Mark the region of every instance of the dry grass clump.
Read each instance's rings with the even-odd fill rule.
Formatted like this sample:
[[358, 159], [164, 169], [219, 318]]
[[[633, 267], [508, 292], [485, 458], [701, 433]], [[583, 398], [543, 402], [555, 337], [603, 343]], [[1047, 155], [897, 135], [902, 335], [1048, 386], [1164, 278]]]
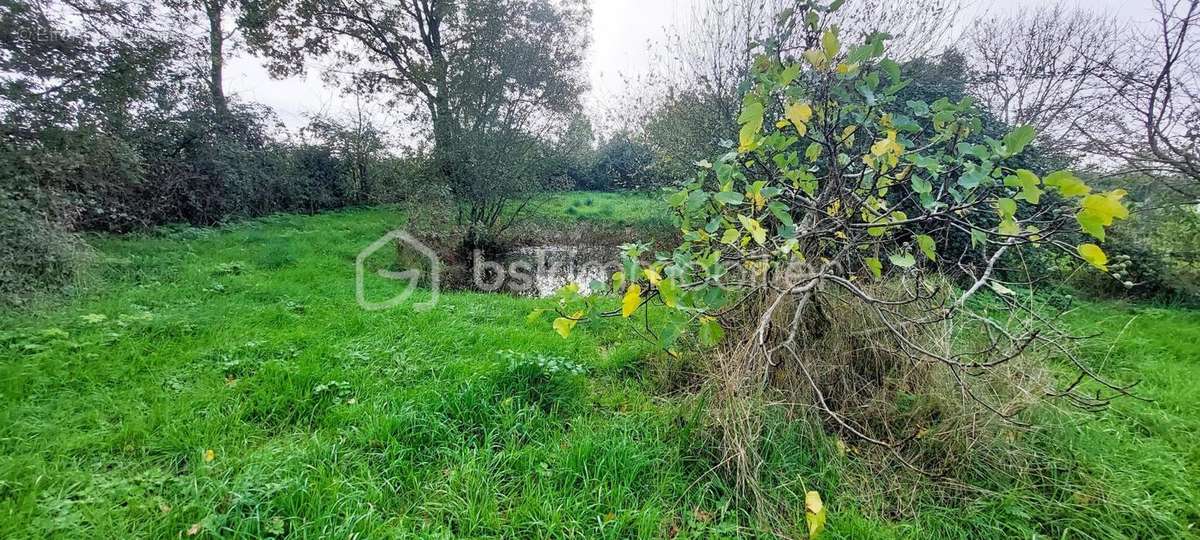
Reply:
[[[743, 496], [768, 517], [778, 506], [763, 479], [765, 423], [779, 417], [767, 411], [780, 408], [788, 419], [817, 422], [855, 464], [841, 480], [853, 484], [865, 503], [886, 515], [904, 515], [918, 496], [962, 497], [981, 467], [1021, 474], [1033, 461], [1010, 444], [1026, 428], [1016, 419], [1052, 390], [1052, 378], [1033, 351], [984, 368], [968, 369], [943, 361], [958, 352], [986, 348], [987, 339], [949, 318], [928, 320], [946, 305], [946, 294], [934, 292], [922, 299], [880, 307], [840, 287], [817, 288], [812, 295], [766, 294], [744, 300], [738, 308], [746, 325], [729, 333], [754, 338], [730, 344], [707, 362], [710, 404], [707, 416], [721, 452], [721, 465]], [[863, 291], [879, 299], [912, 283], [861, 285]]]

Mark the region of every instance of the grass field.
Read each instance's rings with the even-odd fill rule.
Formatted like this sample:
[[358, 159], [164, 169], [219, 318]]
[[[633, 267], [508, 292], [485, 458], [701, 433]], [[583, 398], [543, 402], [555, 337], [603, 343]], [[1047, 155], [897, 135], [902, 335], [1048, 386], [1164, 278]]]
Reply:
[[[167, 538], [648, 537], [717, 538], [757, 536], [756, 523], [713, 469], [716, 464], [690, 423], [697, 400], [663, 391], [664, 360], [619, 323], [590, 326], [564, 341], [546, 325], [525, 322], [535, 300], [488, 294], [450, 293], [430, 312], [360, 310], [354, 300], [354, 260], [360, 249], [404, 221], [398, 209], [381, 208], [308, 216], [277, 216], [213, 230], [178, 228], [143, 237], [99, 238], [93, 275], [71, 296], [24, 313], [0, 313], [0, 538]], [[1200, 312], [1148, 306], [1090, 302], [1071, 313], [1068, 323], [1083, 331], [1108, 332], [1085, 349], [1090, 363], [1121, 380], [1145, 378], [1141, 393], [1154, 402], [1124, 400], [1098, 416], [1046, 411], [1047, 427], [1018, 442], [1046, 455], [1050, 464], [1039, 478], [980, 480], [989, 490], [963, 500], [922, 499], [916, 513], [891, 519], [870, 510], [865, 498], [842, 481], [857, 465], [809, 428], [783, 425], [771, 433], [770, 467], [794, 478], [780, 498], [810, 489], [821, 491], [831, 514], [826, 538], [1133, 538], [1196, 537], [1200, 518]], [[537, 210], [544, 219], [614, 220], [635, 226], [660, 214], [642, 197], [573, 193], [549, 200]], [[397, 284], [380, 281], [367, 288], [372, 298], [385, 298]]]

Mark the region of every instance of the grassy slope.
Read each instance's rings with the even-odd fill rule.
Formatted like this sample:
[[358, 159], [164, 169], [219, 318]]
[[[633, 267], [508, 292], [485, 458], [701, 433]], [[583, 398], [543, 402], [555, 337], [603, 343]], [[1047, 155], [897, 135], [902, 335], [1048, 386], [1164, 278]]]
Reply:
[[[618, 323], [589, 328], [563, 341], [545, 325], [529, 326], [524, 318], [535, 302], [500, 295], [446, 294], [432, 313], [360, 311], [353, 299], [353, 261], [359, 249], [402, 221], [395, 210], [375, 209], [308, 217], [279, 216], [212, 231], [183, 230], [147, 238], [102, 239], [97, 280], [75, 300], [31, 313], [0, 316], [0, 538], [175, 537], [199, 524], [199, 537], [440, 537], [655, 537], [676, 530], [685, 537], [723, 537], [750, 532], [754, 522], [732, 506], [729, 488], [707, 472], [714, 464], [687, 429], [688, 400], [662, 397], [654, 356]], [[858, 512], [855, 494], [839, 490], [840, 461], [824, 441], [806, 440], [800, 429], [777, 433], [771, 466], [795, 475], [797, 491], [821, 489], [831, 510], [831, 537], [965, 537], [973, 535], [1028, 537], [1038, 533], [1069, 537], [1186, 536], [1200, 518], [1200, 404], [1200, 313], [1097, 304], [1076, 311], [1072, 324], [1123, 333], [1114, 346], [1099, 342], [1089, 353], [1107, 374], [1146, 376], [1144, 391], [1156, 403], [1124, 402], [1094, 418], [1054, 416], [1055, 425], [1029, 444], [1043, 446], [1067, 466], [1044, 485], [1019, 483], [959, 506], [930, 503], [913, 519], [887, 523]], [[514, 382], [498, 350], [558, 355], [587, 367], [583, 392], [539, 401]], [[654, 207], [636, 197], [589, 194], [557, 196], [538, 212], [546, 217], [639, 221], [654, 218]], [[389, 283], [371, 287], [372, 298], [385, 298]]]

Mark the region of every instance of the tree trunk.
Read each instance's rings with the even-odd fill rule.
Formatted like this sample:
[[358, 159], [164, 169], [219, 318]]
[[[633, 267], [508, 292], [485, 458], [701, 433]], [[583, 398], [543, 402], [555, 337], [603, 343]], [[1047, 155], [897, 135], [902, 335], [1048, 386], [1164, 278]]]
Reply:
[[224, 35], [222, 25], [222, 19], [224, 11], [224, 0], [205, 0], [205, 7], [209, 25], [209, 45], [210, 77], [209, 84], [214, 110], [220, 123], [227, 118], [229, 113], [227, 100], [223, 88], [223, 72], [224, 62], [223, 53]]

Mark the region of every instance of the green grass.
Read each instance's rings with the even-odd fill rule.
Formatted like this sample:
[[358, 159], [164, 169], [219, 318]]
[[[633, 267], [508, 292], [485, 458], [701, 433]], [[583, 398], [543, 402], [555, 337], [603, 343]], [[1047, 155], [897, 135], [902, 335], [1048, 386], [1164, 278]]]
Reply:
[[670, 225], [669, 215], [659, 193], [600, 192], [566, 192], [549, 195], [538, 200], [534, 206], [534, 214], [543, 219], [607, 223], [629, 226], [639, 226]]
[[[756, 535], [756, 523], [713, 469], [714, 454], [693, 424], [696, 399], [667, 396], [671, 367], [618, 321], [589, 327], [563, 341], [546, 324], [529, 325], [524, 318], [537, 301], [498, 295], [447, 293], [432, 312], [359, 310], [354, 299], [354, 260], [360, 249], [404, 221], [396, 210], [383, 208], [310, 216], [276, 216], [214, 230], [178, 229], [144, 237], [94, 238], [100, 256], [93, 277], [73, 296], [28, 312], [0, 315], [0, 538], [175, 538], [195, 530], [199, 538], [650, 537], [720, 538]], [[860, 494], [846, 489], [840, 476], [855, 465], [830, 450], [830, 442], [800, 423], [773, 423], [767, 467], [792, 480], [774, 488], [785, 502], [807, 489], [821, 490], [831, 511], [829, 538], [942, 538], [992, 537], [1139, 538], [1195, 535], [1200, 517], [1200, 312], [1100, 303], [1083, 305], [1068, 321], [1080, 329], [1109, 331], [1085, 352], [1112, 377], [1146, 379], [1141, 392], [1155, 402], [1122, 401], [1100, 416], [1047, 415], [1052, 425], [1027, 442], [1055, 460], [1046, 482], [993, 482], [992, 493], [962, 501], [925, 501], [914, 517], [890, 521], [862, 509]], [[566, 194], [552, 198], [537, 211], [546, 219], [626, 220], [633, 226], [662, 211], [643, 197], [607, 194]], [[398, 285], [380, 280], [367, 288], [373, 300], [393, 294]], [[389, 255], [380, 255], [372, 267], [386, 267]]]

